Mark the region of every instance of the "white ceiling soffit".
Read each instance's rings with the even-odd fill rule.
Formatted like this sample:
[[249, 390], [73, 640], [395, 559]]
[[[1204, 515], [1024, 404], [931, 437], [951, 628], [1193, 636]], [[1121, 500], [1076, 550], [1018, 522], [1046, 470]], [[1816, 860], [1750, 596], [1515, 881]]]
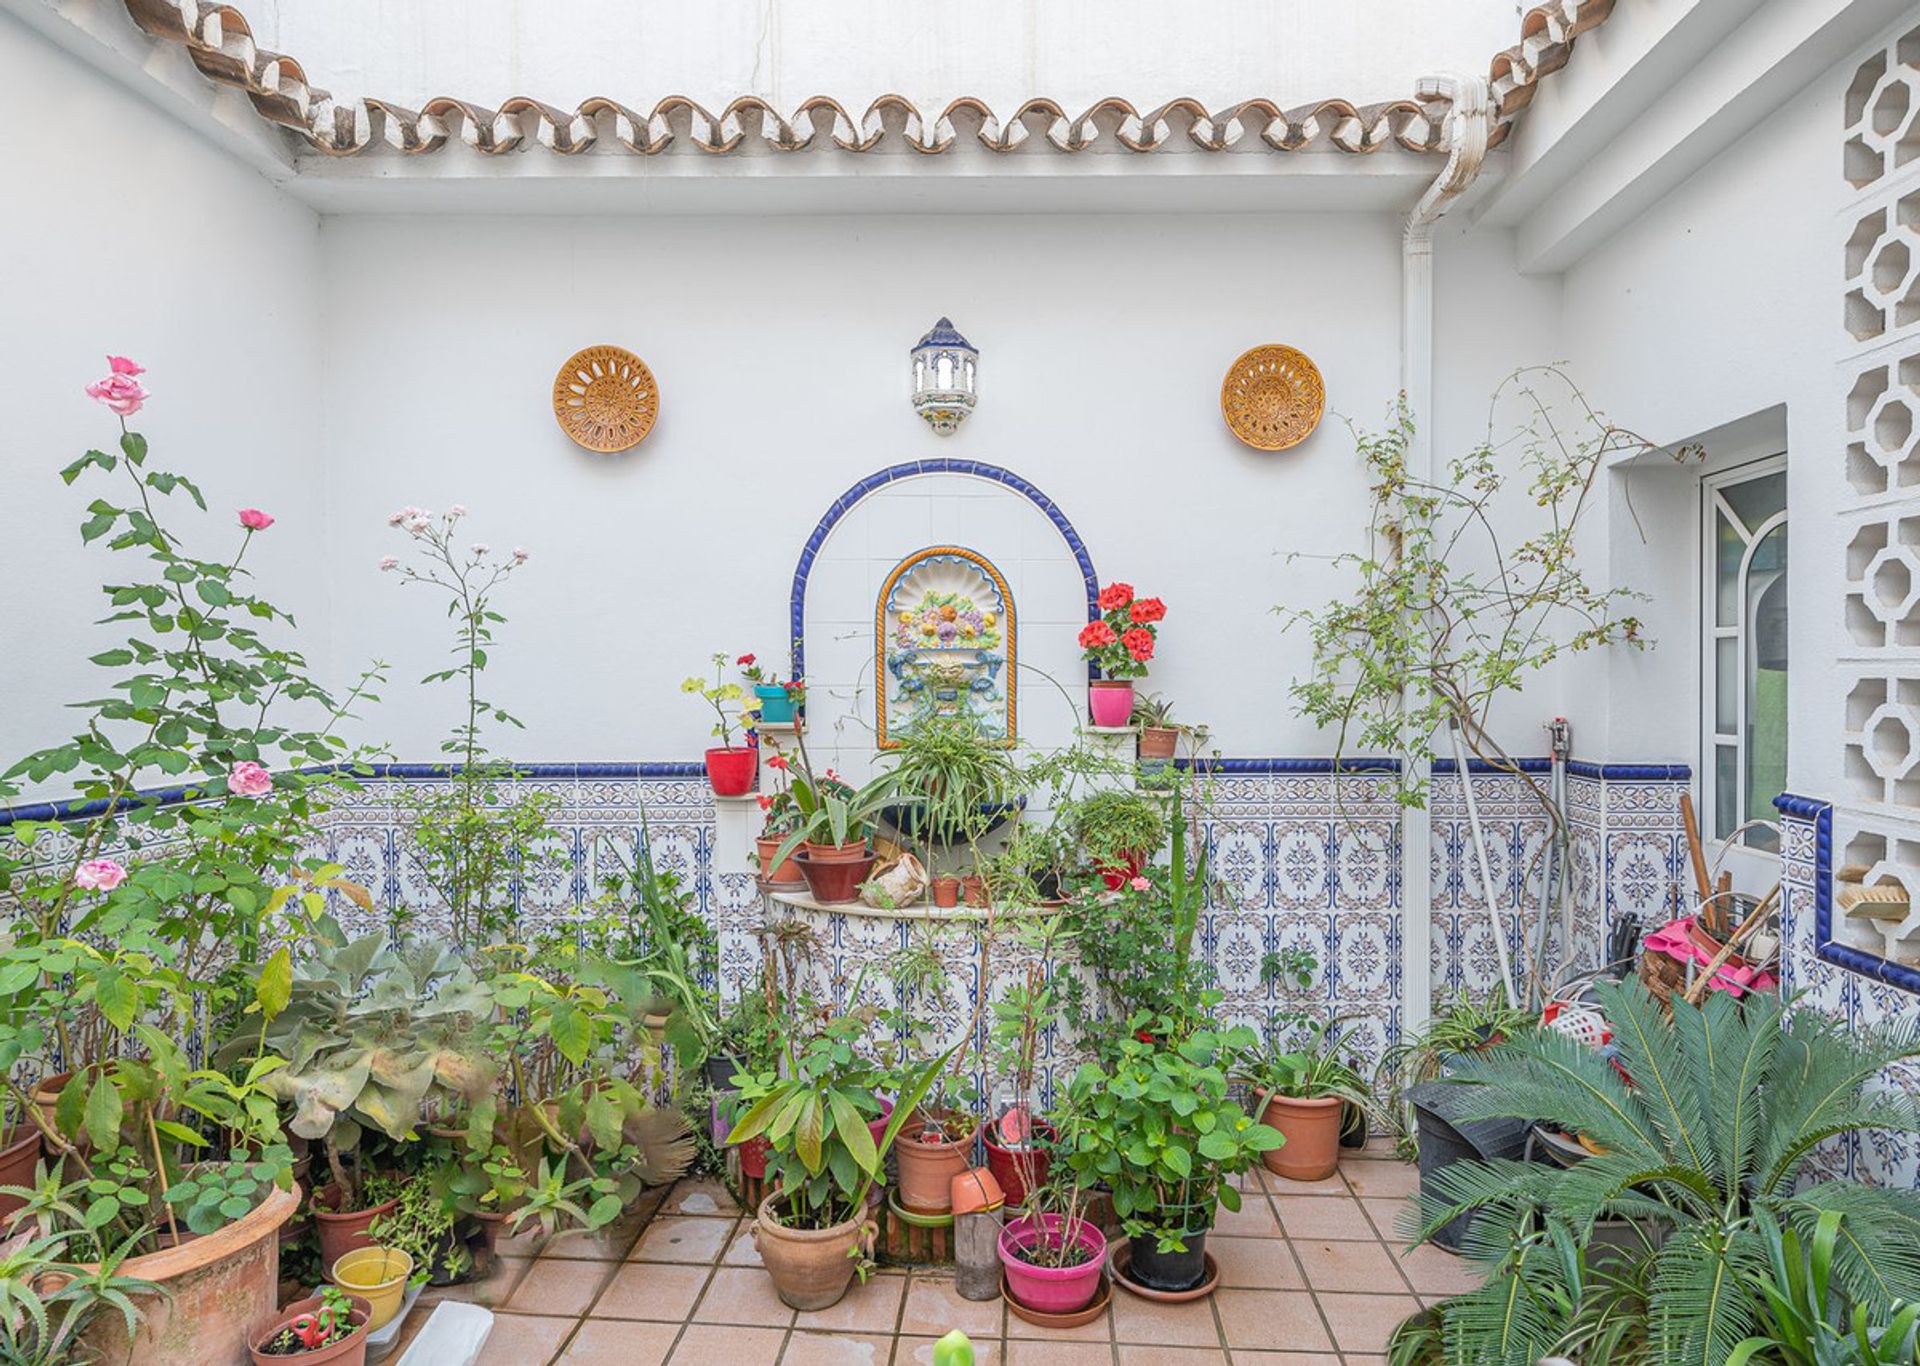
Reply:
[[[233, 146], [237, 95], [294, 155], [263, 155], [257, 140], [235, 149], [303, 199], [334, 210], [677, 211], [996, 211], [1365, 209], [1405, 205], [1431, 177], [1441, 145], [1445, 103], [1403, 98], [1363, 104], [1332, 98], [1288, 106], [1260, 97], [1213, 108], [1190, 98], [1141, 107], [1115, 95], [1076, 111], [1039, 97], [1002, 111], [967, 96], [927, 109], [893, 94], [856, 106], [818, 95], [785, 110], [754, 94], [714, 110], [677, 95], [640, 108], [596, 96], [567, 109], [524, 96], [491, 107], [451, 96], [426, 99], [415, 108], [377, 97], [336, 101], [293, 56], [262, 48], [240, 10], [204, 0], [0, 0], [2, 5], [122, 79], [180, 86], [178, 72], [158, 60], [131, 62], [129, 18], [153, 42], [182, 51], [214, 93], [223, 145]], [[1615, 0], [1553, 0], [1523, 14], [1521, 40], [1490, 61], [1496, 142], [1505, 138], [1547, 75], [1565, 65], [1578, 36], [1606, 20]], [[207, 113], [148, 90], [155, 103], [199, 124]]]
[[1517, 265], [1526, 273], [1552, 274], [1573, 266], [1783, 106], [1823, 72], [1913, 8], [1913, 0], [1694, 0], [1689, 5], [1623, 5], [1607, 28], [1593, 38], [1597, 61], [1580, 64], [1543, 90], [1528, 118], [1511, 139], [1504, 181], [1472, 213], [1476, 221], [1514, 229]]

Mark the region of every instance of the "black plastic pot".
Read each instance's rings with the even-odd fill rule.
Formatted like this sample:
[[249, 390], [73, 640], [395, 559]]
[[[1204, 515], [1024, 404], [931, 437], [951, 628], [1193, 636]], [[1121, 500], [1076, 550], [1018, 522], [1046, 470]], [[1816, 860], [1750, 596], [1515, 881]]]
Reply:
[[1182, 1292], [1198, 1286], [1205, 1278], [1205, 1231], [1184, 1234], [1185, 1252], [1161, 1252], [1153, 1235], [1130, 1238], [1129, 1278], [1147, 1289], [1164, 1292]]
[[925, 804], [917, 802], [892, 803], [880, 808], [879, 819], [907, 839], [923, 839], [932, 844], [947, 846], [965, 840], [970, 833], [977, 839], [997, 831], [1010, 817], [1025, 809], [1027, 799], [1022, 796], [1010, 802], [979, 803], [977, 809], [983, 823], [981, 828], [970, 832], [935, 825], [928, 817]]
[[1339, 1145], [1342, 1149], [1357, 1150], [1365, 1147], [1370, 1137], [1370, 1124], [1366, 1111], [1348, 1101], [1343, 1104]]
[[704, 1071], [709, 1090], [716, 1093], [735, 1090], [731, 1082], [732, 1077], [746, 1068], [745, 1060], [734, 1055], [718, 1054], [707, 1058], [704, 1064]]
[[[1429, 1194], [1433, 1178], [1449, 1165], [1462, 1160], [1520, 1159], [1524, 1153], [1529, 1124], [1525, 1119], [1461, 1120], [1457, 1116], [1468, 1096], [1465, 1088], [1437, 1080], [1414, 1086], [1407, 1093], [1418, 1124], [1419, 1167], [1422, 1195]], [[1460, 1215], [1439, 1229], [1430, 1241], [1449, 1251], [1459, 1251], [1472, 1221], [1471, 1214]]]

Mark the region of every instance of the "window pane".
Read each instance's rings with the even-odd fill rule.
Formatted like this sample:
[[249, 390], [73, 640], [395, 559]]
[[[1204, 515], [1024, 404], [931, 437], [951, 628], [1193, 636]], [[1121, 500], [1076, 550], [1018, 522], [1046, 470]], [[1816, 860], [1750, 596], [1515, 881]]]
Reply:
[[1737, 706], [1741, 673], [1740, 669], [1739, 640], [1733, 636], [1717, 640], [1715, 647], [1715, 730], [1722, 735], [1736, 735], [1739, 724]]
[[1715, 806], [1713, 838], [1726, 838], [1738, 825], [1738, 804], [1739, 792], [1737, 747], [1729, 745], [1715, 746]]
[[1721, 495], [1747, 530], [1749, 537], [1769, 518], [1786, 508], [1786, 476], [1784, 471], [1721, 487]]
[[[1787, 703], [1788, 651], [1786, 570], [1788, 543], [1785, 523], [1770, 531], [1754, 551], [1748, 578], [1748, 648], [1746, 745], [1748, 775], [1745, 805], [1748, 817], [1773, 816], [1773, 800], [1786, 788], [1788, 708]], [[1772, 832], [1758, 831], [1747, 837], [1750, 845], [1771, 850], [1778, 847]]]
[[1715, 625], [1723, 627], [1736, 626], [1739, 620], [1740, 604], [1739, 572], [1748, 543], [1720, 508], [1716, 508], [1714, 517], [1715, 541]]

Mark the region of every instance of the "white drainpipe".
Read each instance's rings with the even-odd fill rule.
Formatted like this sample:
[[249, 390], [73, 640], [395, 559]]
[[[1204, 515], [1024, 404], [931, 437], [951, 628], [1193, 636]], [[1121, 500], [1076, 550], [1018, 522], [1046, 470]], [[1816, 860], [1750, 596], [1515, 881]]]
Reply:
[[[1485, 77], [1444, 75], [1422, 78], [1417, 91], [1422, 100], [1450, 99], [1451, 104], [1442, 129], [1449, 160], [1409, 213], [1403, 236], [1401, 376], [1403, 392], [1415, 420], [1409, 459], [1411, 476], [1431, 482], [1435, 476], [1433, 438], [1433, 226], [1455, 199], [1470, 186], [1486, 160], [1492, 113]], [[1408, 1033], [1423, 1026], [1431, 1015], [1431, 815], [1428, 809], [1403, 808], [1401, 824], [1402, 870], [1402, 1030]], [[1409, 781], [1424, 781], [1431, 776], [1428, 760], [1402, 755], [1402, 762], [1415, 765]]]

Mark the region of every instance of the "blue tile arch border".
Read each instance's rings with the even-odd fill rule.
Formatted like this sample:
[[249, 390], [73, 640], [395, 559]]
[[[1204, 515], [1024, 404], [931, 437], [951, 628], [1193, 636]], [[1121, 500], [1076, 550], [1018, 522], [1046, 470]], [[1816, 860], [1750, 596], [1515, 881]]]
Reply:
[[[808, 580], [816, 558], [842, 516], [867, 496], [893, 483], [921, 475], [959, 474], [1001, 484], [1025, 497], [1051, 521], [1073, 553], [1083, 576], [1090, 621], [1096, 609], [1098, 582], [1087, 546], [1059, 506], [1035, 485], [1006, 468], [961, 458], [937, 458], [896, 464], [860, 479], [830, 505], [807, 539], [796, 566], [790, 594], [791, 677], [804, 678], [804, 610]], [[1097, 667], [1089, 664], [1089, 679], [1098, 677]]]
[[1920, 971], [1832, 940], [1833, 897], [1833, 805], [1829, 802], [1783, 793], [1774, 803], [1783, 816], [1811, 823], [1814, 828], [1814, 952], [1817, 959], [1909, 992], [1920, 993]]

